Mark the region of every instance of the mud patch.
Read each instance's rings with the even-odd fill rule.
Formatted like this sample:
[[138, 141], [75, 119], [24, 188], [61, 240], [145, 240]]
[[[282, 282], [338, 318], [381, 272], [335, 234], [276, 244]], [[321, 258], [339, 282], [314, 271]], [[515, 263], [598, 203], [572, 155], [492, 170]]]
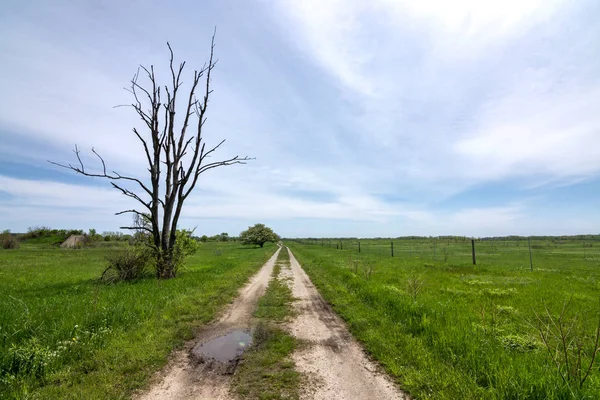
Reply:
[[192, 352], [194, 356], [201, 360], [207, 361], [212, 360], [224, 363], [229, 363], [234, 361], [240, 357], [243, 353], [252, 343], [252, 333], [248, 330], [235, 330], [204, 343], [199, 344], [193, 348]]

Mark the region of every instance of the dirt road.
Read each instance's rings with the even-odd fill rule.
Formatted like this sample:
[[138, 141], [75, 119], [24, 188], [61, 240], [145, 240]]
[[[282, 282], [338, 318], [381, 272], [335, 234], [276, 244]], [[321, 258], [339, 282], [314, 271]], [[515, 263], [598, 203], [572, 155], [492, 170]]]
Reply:
[[408, 399], [405, 395], [383, 374], [375, 364], [369, 361], [362, 349], [349, 333], [345, 325], [338, 315], [334, 313], [318, 292], [291, 252], [290, 258], [293, 281], [292, 292], [297, 300], [295, 304], [298, 315], [289, 327], [292, 334], [298, 338], [308, 341], [308, 346], [304, 346], [293, 357], [298, 371], [306, 373], [312, 382], [309, 388], [305, 388], [302, 398], [311, 399], [344, 400], [357, 399]]
[[202, 330], [193, 341], [189, 342], [182, 350], [176, 352], [169, 363], [158, 375], [155, 379], [157, 383], [147, 392], [135, 397], [140, 400], [161, 399], [213, 399], [224, 400], [231, 399], [228, 393], [229, 382], [231, 375], [223, 374], [222, 365], [204, 361], [195, 356], [195, 349], [208, 341], [237, 329], [250, 329], [250, 322], [259, 298], [263, 295], [267, 286], [280, 249], [279, 249], [241, 291], [239, 296], [228, 308], [218, 321]]
[[[297, 315], [286, 327], [289, 333], [306, 342], [292, 357], [298, 371], [306, 375], [306, 384], [301, 393], [303, 399], [351, 400], [374, 399], [408, 399], [380, 370], [378, 366], [369, 360], [362, 349], [349, 333], [344, 323], [330, 308], [320, 295], [290, 251], [290, 268], [283, 268], [280, 277], [292, 287]], [[155, 378], [156, 384], [148, 391], [135, 397], [142, 400], [161, 399], [207, 399], [230, 400], [229, 388], [232, 370], [223, 370], [231, 364], [214, 362], [200, 357], [198, 349], [233, 331], [250, 328], [253, 314], [259, 298], [265, 294], [280, 248], [241, 291], [239, 296], [216, 323], [204, 328], [195, 339], [173, 355], [170, 362]]]

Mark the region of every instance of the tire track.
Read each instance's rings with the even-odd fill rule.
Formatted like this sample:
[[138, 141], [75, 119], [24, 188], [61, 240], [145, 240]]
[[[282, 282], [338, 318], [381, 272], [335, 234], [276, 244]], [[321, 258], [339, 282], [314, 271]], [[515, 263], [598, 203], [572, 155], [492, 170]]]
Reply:
[[206, 362], [194, 355], [194, 348], [210, 340], [228, 333], [236, 329], [246, 329], [250, 327], [252, 315], [257, 305], [258, 300], [264, 293], [269, 281], [281, 247], [275, 253], [251, 279], [247, 285], [241, 289], [240, 294], [236, 299], [226, 310], [217, 322], [202, 329], [194, 340], [187, 343], [183, 349], [175, 352], [167, 366], [156, 375], [154, 385], [146, 392], [133, 397], [140, 400], [148, 400], [163, 399], [167, 400], [184, 399], [210, 399], [227, 400], [232, 399], [228, 391], [232, 367], [218, 363]]
[[362, 348], [350, 334], [341, 318], [331, 309], [321, 296], [289, 249], [293, 279], [292, 294], [297, 299], [295, 306], [298, 316], [289, 326], [290, 332], [299, 339], [309, 343], [293, 355], [297, 370], [314, 379], [314, 384], [304, 389], [303, 398], [307, 399], [338, 400], [363, 399], [410, 399], [407, 395], [401, 392], [385, 374], [380, 371], [380, 367], [368, 359]]

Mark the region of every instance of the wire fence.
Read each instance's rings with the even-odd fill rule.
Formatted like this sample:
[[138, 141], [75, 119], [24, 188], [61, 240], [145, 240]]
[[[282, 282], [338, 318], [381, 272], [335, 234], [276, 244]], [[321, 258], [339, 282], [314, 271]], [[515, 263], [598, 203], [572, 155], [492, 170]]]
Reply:
[[423, 262], [454, 264], [472, 264], [485, 266], [497, 265], [546, 268], [564, 267], [576, 262], [578, 266], [600, 266], [600, 236], [591, 236], [584, 237], [519, 237], [474, 239], [462, 237], [409, 238], [387, 239], [288, 239], [304, 245], [317, 246], [351, 254], [355, 253], [366, 256], [377, 256], [381, 258], [394, 257], [400, 260], [419, 260]]

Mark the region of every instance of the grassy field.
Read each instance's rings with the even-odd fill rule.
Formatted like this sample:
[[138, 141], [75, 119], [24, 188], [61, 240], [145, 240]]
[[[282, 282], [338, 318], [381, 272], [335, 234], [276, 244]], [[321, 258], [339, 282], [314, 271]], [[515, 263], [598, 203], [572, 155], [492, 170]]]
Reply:
[[143, 387], [152, 373], [164, 365], [171, 350], [192, 337], [194, 327], [210, 321], [221, 307], [235, 297], [239, 288], [275, 252], [275, 245], [267, 245], [263, 248], [248, 248], [235, 243], [210, 243], [202, 245], [198, 253], [187, 260], [187, 266], [177, 279], [161, 281], [151, 278], [111, 285], [99, 282], [98, 278], [105, 267], [105, 255], [118, 249], [107, 247], [77, 250], [62, 250], [41, 242], [33, 245], [25, 243], [17, 250], [0, 250], [0, 398], [71, 398], [75, 399], [128, 398], [135, 389]]
[[[471, 241], [429, 239], [395, 240], [395, 254], [392, 258], [390, 240], [361, 240], [361, 253], [358, 252], [358, 241], [320, 241], [286, 242], [324, 297], [347, 322], [352, 332], [405, 390], [417, 398], [454, 399], [561, 399], [574, 398], [598, 399], [600, 391], [600, 362], [597, 358], [588, 378], [580, 386], [593, 352], [600, 309], [600, 262], [598, 242], [558, 242], [551, 240], [532, 240], [533, 271], [531, 271], [527, 240], [516, 241], [477, 242], [477, 266], [471, 264]], [[570, 303], [563, 317], [558, 318], [566, 301]], [[540, 330], [544, 334], [550, 350], [544, 343]], [[560, 333], [561, 329], [565, 337], [564, 347]]]

